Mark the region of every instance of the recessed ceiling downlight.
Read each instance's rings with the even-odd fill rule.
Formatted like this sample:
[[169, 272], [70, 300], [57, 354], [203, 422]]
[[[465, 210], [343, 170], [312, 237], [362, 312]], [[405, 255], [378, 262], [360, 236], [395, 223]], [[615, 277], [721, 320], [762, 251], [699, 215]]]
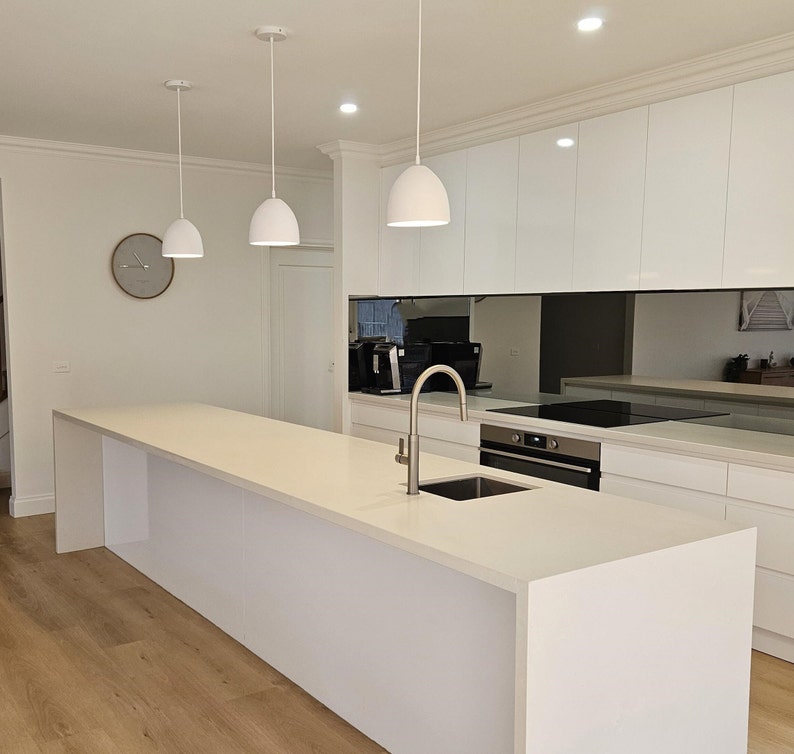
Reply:
[[558, 147], [564, 148], [568, 148], [572, 147], [576, 143], [574, 139], [567, 137], [557, 139], [556, 143]]
[[347, 114], [351, 114], [357, 112], [358, 108], [357, 104], [351, 103], [343, 103], [339, 108], [340, 111]]
[[589, 17], [578, 20], [577, 24], [578, 31], [588, 32], [597, 30], [601, 28], [603, 24], [603, 19], [596, 17]]

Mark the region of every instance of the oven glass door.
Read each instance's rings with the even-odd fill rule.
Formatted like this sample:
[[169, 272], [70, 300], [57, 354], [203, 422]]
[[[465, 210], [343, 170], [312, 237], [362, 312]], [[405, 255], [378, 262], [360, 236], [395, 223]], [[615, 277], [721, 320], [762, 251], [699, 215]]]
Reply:
[[599, 490], [600, 471], [598, 463], [574, 459], [564, 456], [549, 458], [539, 456], [519, 454], [485, 447], [480, 447], [480, 464], [494, 468], [536, 477], [586, 489]]

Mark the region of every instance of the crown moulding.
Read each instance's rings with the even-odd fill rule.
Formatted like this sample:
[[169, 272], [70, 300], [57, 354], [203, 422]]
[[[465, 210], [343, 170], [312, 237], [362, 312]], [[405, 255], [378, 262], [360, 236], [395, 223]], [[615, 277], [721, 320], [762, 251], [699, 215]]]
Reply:
[[[444, 153], [629, 109], [734, 84], [753, 79], [794, 70], [794, 32], [676, 64], [539, 102], [465, 123], [424, 133], [421, 137], [423, 157]], [[410, 137], [378, 147], [382, 166], [409, 161], [415, 153], [415, 139]]]

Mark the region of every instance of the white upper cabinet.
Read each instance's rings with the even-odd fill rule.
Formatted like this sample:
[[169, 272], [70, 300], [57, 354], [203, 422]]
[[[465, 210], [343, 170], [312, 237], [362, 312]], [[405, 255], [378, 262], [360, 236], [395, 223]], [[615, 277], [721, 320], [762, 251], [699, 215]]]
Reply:
[[581, 122], [579, 126], [579, 138], [574, 249], [573, 288], [578, 291], [611, 290], [630, 290], [639, 288], [640, 254], [641, 246], [648, 117], [648, 107], [641, 107]]
[[386, 209], [391, 188], [393, 184], [402, 172], [413, 163], [408, 163], [384, 168], [381, 172], [381, 195], [378, 294], [382, 296], [402, 296], [415, 295], [419, 288], [419, 261], [420, 233], [418, 228], [390, 227], [386, 225]]
[[450, 206], [450, 221], [449, 225], [422, 228], [420, 232], [419, 295], [459, 295], [463, 293], [464, 275], [464, 251], [466, 195], [467, 150], [460, 151], [437, 156], [423, 160], [424, 164], [436, 173], [446, 188]]
[[514, 293], [518, 164], [519, 138], [510, 139], [470, 148], [468, 152], [466, 203], [464, 294]]
[[779, 288], [794, 286], [794, 146], [794, 72], [790, 72], [735, 85], [724, 265], [722, 285], [726, 288], [761, 287]]
[[733, 95], [733, 87], [727, 87], [651, 105], [649, 111], [649, 119], [640, 283], [641, 289], [680, 289], [717, 288], [721, 286], [723, 258]]
[[[519, 157], [518, 200], [515, 282], [515, 293], [570, 291], [572, 287], [578, 138], [578, 123], [520, 136]], [[570, 140], [571, 146], [559, 146], [557, 142], [562, 139]]]

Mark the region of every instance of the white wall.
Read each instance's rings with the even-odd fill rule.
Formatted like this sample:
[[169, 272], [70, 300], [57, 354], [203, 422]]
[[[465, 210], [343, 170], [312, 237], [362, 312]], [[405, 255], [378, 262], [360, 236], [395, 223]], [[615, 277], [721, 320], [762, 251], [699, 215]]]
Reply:
[[[109, 154], [109, 150], [59, 151], [50, 145], [14, 145], [7, 140], [0, 144], [0, 175], [4, 229], [4, 276], [7, 306], [12, 440], [13, 514], [22, 515], [53, 510], [52, 408], [171, 401], [199, 401], [253, 413], [267, 413], [267, 250], [250, 248], [246, 239], [252, 210], [268, 195], [269, 176], [259, 168], [197, 161], [185, 168], [185, 210], [204, 238], [205, 258], [197, 260], [177, 260], [173, 285], [160, 297], [142, 302], [125, 295], [111, 278], [110, 257], [116, 244], [129, 233], [148, 232], [160, 237], [178, 212], [178, 186], [175, 161], [141, 153]], [[295, 210], [304, 240], [331, 242], [333, 232], [332, 183], [329, 177], [279, 177], [279, 193]], [[53, 360], [69, 360], [71, 373], [53, 374]]]
[[794, 331], [752, 332], [738, 332], [740, 291], [696, 292], [636, 294], [635, 311], [632, 373], [636, 375], [721, 380], [726, 361], [741, 353], [749, 354], [751, 367], [757, 366], [758, 359], [767, 357], [772, 349], [779, 365], [787, 364], [794, 353]]
[[[471, 341], [484, 343], [480, 372], [480, 380], [493, 382], [494, 388], [502, 395], [516, 394], [521, 395], [539, 391], [539, 364], [541, 296], [495, 297], [491, 296], [474, 303], [472, 315]], [[518, 356], [510, 356], [511, 349], [518, 349]]]

